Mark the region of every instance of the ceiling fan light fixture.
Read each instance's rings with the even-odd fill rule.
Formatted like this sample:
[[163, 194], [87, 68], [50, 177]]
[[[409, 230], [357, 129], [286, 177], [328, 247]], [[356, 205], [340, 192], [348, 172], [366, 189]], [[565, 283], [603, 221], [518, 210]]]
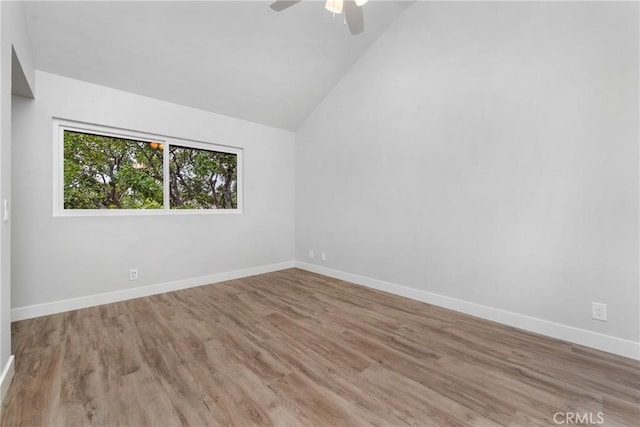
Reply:
[[368, 0], [354, 0], [356, 5], [360, 7], [362, 6], [368, 2]]
[[326, 9], [335, 14], [339, 14], [342, 13], [343, 7], [343, 0], [327, 0], [325, 5]]

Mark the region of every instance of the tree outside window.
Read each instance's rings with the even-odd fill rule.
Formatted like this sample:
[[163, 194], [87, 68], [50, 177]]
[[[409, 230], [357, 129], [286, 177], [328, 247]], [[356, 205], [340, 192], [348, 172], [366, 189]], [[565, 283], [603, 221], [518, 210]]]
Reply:
[[[170, 209], [238, 209], [238, 154], [179, 145], [172, 145], [165, 142], [143, 141], [64, 129], [64, 172], [63, 197], [64, 209], [78, 210], [87, 209], [164, 209], [166, 205]], [[164, 167], [164, 155], [168, 156], [168, 171]], [[167, 200], [165, 200], [165, 179], [168, 183]]]

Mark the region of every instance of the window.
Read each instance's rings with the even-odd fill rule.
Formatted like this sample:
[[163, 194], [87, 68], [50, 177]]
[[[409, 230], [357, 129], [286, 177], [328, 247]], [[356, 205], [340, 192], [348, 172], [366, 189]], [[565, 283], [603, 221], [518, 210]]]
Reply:
[[64, 147], [64, 209], [163, 209], [163, 163], [162, 144], [93, 134], [64, 129], [63, 133]]
[[177, 209], [237, 209], [237, 155], [229, 153], [173, 145], [169, 147], [169, 181], [170, 207]]
[[55, 119], [54, 124], [57, 152], [54, 215], [132, 214], [167, 213], [240, 212], [241, 196], [241, 149], [138, 132], [124, 131], [109, 128], [66, 121]]

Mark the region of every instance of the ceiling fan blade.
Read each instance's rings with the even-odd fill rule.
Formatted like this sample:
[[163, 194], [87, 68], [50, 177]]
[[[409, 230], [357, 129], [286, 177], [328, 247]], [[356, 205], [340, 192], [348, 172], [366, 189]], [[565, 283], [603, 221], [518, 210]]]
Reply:
[[344, 0], [344, 11], [347, 24], [352, 35], [356, 35], [362, 33], [364, 30], [364, 24], [363, 11], [361, 7], [356, 5], [354, 0]]
[[277, 0], [271, 4], [270, 8], [278, 12], [290, 7], [301, 1], [302, 0]]

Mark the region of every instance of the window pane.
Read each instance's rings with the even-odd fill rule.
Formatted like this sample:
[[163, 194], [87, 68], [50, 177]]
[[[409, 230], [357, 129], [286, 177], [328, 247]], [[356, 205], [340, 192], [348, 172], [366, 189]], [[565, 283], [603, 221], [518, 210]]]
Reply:
[[163, 209], [163, 144], [153, 143], [64, 130], [64, 209]]
[[170, 209], [237, 209], [237, 155], [225, 153], [171, 145], [169, 154], [170, 170]]

